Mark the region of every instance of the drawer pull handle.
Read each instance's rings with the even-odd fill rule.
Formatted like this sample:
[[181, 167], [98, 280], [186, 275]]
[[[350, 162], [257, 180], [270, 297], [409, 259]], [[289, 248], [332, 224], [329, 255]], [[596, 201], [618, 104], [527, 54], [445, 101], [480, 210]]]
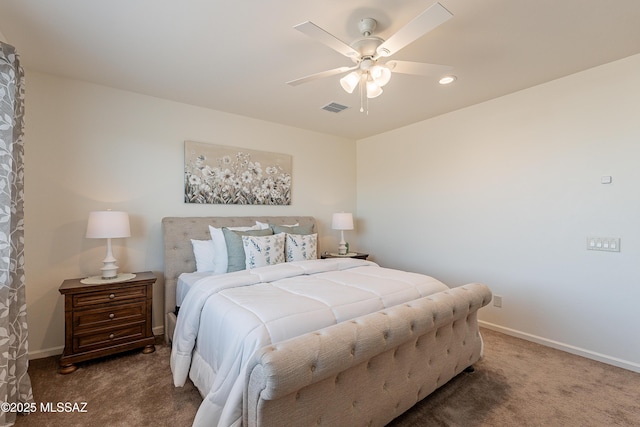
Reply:
[[112, 319], [116, 316], [115, 315], [114, 313], [110, 313], [109, 316], [110, 319]]
[[115, 336], [113, 333], [109, 335], [109, 339], [113, 339]]
[[114, 295], [113, 293], [109, 295], [110, 300], [111, 299], [114, 299], [115, 297], [115, 293]]

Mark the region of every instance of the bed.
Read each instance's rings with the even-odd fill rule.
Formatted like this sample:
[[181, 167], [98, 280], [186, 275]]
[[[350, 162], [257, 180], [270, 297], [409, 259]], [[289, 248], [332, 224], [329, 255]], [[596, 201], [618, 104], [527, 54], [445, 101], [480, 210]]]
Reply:
[[210, 240], [209, 227], [253, 227], [257, 222], [280, 226], [296, 224], [317, 231], [313, 217], [170, 217], [163, 219], [165, 258], [165, 328], [167, 341], [172, 343], [172, 368], [175, 386], [183, 385], [188, 376], [203, 394], [203, 402], [194, 421], [194, 426], [215, 425], [385, 425], [482, 357], [482, 342], [477, 323], [477, 311], [491, 300], [491, 292], [484, 284], [471, 284], [453, 289], [428, 276], [384, 268], [370, 261], [349, 259], [301, 260], [224, 274], [185, 274], [197, 270], [192, 241]]

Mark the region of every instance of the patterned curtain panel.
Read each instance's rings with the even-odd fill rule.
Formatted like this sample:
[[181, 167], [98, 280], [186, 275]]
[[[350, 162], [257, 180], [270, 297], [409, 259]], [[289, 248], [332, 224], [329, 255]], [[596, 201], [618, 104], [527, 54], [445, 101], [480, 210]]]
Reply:
[[27, 371], [28, 365], [27, 326], [26, 308], [24, 262], [23, 168], [24, 86], [24, 74], [14, 47], [0, 42], [0, 400], [3, 404], [0, 414], [0, 425], [13, 425], [17, 413], [29, 408], [33, 401], [31, 385]]

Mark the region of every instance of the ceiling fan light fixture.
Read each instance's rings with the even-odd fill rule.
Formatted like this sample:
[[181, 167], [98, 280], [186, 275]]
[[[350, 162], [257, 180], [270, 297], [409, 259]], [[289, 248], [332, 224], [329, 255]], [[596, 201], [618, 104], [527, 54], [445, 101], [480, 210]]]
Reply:
[[391, 70], [385, 66], [379, 65], [375, 65], [370, 69], [370, 74], [373, 80], [377, 85], [381, 87], [386, 85], [390, 81], [391, 75]]
[[357, 87], [360, 80], [360, 75], [357, 71], [353, 71], [340, 79], [340, 83], [342, 87], [346, 92], [352, 94], [356, 87]]
[[456, 76], [452, 75], [446, 75], [448, 76], [444, 76], [439, 80], [439, 84], [443, 85], [447, 85], [453, 83], [457, 78]]
[[374, 82], [376, 81], [368, 80], [366, 83], [366, 88], [367, 98], [375, 98], [382, 94], [383, 90], [379, 85]]

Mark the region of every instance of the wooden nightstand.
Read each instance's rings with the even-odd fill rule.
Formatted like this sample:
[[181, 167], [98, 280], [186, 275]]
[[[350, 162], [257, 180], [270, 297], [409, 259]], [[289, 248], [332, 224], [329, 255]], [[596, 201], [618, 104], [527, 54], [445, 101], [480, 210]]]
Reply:
[[66, 374], [74, 372], [77, 368], [76, 363], [125, 351], [144, 347], [143, 353], [151, 353], [155, 351], [155, 339], [152, 332], [152, 289], [157, 277], [151, 272], [140, 272], [132, 279], [123, 282], [98, 284], [83, 284], [80, 279], [65, 280], [58, 290], [65, 297], [65, 348], [59, 363], [59, 373]]
[[321, 259], [338, 258], [354, 258], [366, 260], [368, 258], [369, 254], [365, 253], [355, 253], [347, 255], [340, 255], [325, 252], [325, 253], [321, 254]]

